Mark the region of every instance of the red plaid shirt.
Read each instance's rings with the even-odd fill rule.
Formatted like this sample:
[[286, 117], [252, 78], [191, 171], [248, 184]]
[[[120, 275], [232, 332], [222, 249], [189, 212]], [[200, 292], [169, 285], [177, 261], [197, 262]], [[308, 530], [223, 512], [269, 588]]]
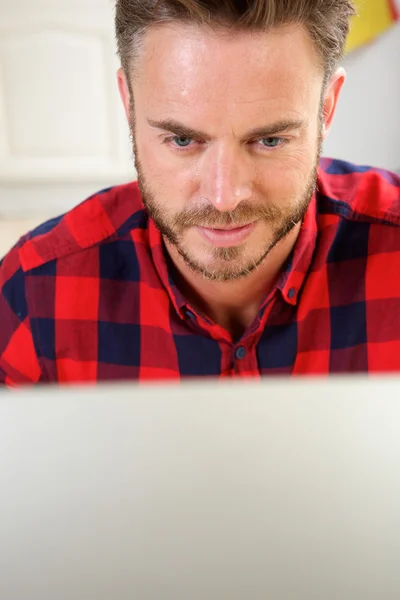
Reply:
[[0, 382], [10, 385], [47, 382], [92, 382], [112, 380], [153, 380], [208, 376], [227, 377], [400, 371], [400, 177], [385, 171], [323, 158], [319, 172], [318, 191], [313, 197], [297, 242], [275, 288], [267, 293], [257, 317], [238, 343], [233, 342], [228, 332], [192, 307], [176, 287], [168, 270], [160, 234], [144, 209], [136, 183], [115, 187], [96, 194], [62, 217], [54, 219], [25, 235], [0, 263]]

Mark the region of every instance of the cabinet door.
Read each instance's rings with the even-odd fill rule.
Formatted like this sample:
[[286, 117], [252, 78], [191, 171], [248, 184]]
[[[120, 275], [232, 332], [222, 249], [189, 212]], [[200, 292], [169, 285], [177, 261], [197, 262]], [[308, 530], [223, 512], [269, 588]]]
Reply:
[[113, 1], [109, 0], [16, 0], [10, 2], [0, 1], [0, 212], [55, 212], [68, 208], [99, 188], [133, 179], [135, 175], [132, 163], [129, 135], [117, 89], [116, 72], [119, 66], [114, 39]]

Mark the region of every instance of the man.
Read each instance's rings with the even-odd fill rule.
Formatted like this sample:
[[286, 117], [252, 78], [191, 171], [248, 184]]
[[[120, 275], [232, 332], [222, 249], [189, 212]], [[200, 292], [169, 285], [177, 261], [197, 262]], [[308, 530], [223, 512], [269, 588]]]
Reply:
[[132, 133], [139, 182], [106, 190], [92, 197], [67, 214], [44, 225], [25, 236], [3, 260], [0, 271], [0, 380], [6, 384], [122, 380], [159, 380], [201, 376], [238, 377], [284, 374], [315, 374], [395, 371], [400, 369], [400, 201], [400, 178], [388, 172], [320, 158], [322, 143], [330, 128], [346, 73], [339, 67], [353, 10], [351, 0], [286, 0], [217, 0], [117, 0], [116, 29], [122, 68], [118, 73], [119, 88]]

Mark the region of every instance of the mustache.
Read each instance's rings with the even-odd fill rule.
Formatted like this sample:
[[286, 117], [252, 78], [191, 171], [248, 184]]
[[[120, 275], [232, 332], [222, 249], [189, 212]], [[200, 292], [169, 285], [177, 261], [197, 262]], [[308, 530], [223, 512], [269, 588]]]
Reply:
[[239, 205], [233, 211], [223, 212], [218, 211], [214, 206], [208, 205], [195, 208], [189, 208], [185, 209], [174, 218], [174, 226], [182, 231], [189, 228], [194, 227], [222, 228], [235, 226], [240, 227], [247, 225], [255, 221], [260, 220], [269, 221], [279, 219], [282, 215], [281, 210], [272, 204], [268, 205], [264, 205], [252, 204], [248, 202], [244, 202]]

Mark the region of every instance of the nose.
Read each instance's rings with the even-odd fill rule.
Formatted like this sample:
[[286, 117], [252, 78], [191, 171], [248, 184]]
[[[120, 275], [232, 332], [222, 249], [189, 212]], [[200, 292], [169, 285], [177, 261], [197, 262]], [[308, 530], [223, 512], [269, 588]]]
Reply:
[[253, 175], [250, 157], [246, 155], [245, 151], [239, 147], [222, 145], [208, 149], [203, 157], [202, 171], [201, 176], [201, 196], [213, 204], [215, 208], [222, 212], [228, 212], [233, 211], [242, 201], [251, 199], [252, 193], [252, 179]]

